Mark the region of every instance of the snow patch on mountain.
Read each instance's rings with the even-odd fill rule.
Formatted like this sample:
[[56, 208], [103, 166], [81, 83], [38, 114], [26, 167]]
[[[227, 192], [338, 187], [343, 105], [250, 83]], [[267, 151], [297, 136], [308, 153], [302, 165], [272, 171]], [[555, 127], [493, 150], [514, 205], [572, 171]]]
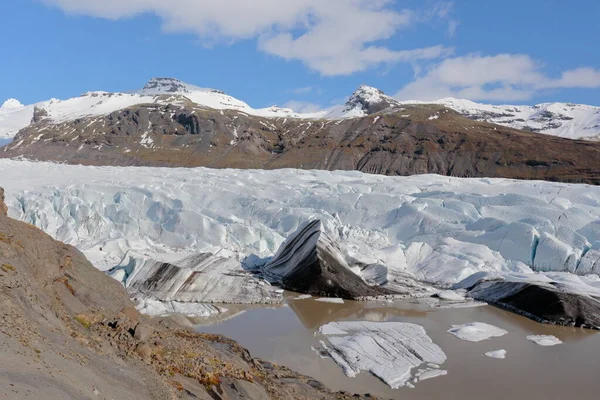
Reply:
[[251, 115], [270, 118], [296, 118], [317, 119], [326, 116], [330, 111], [325, 111], [313, 113], [297, 113], [291, 109], [274, 106], [261, 109], [254, 109], [244, 102], [226, 94], [220, 90], [197, 87], [173, 78], [152, 78], [141, 90], [130, 93], [115, 93], [99, 91], [87, 92], [78, 97], [63, 100], [53, 99], [27, 106], [11, 101], [0, 109], [0, 137], [14, 137], [18, 132], [30, 124], [36, 114], [40, 116], [36, 122], [43, 121], [53, 123], [62, 123], [81, 118], [106, 115], [119, 110], [141, 104], [153, 103], [160, 104], [180, 104], [184, 102], [191, 102], [203, 107], [220, 110], [236, 110]]
[[328, 118], [354, 118], [363, 117], [393, 107], [398, 107], [402, 104], [395, 99], [387, 95], [382, 91], [373, 87], [365, 85], [361, 85], [351, 96], [343, 106], [332, 109], [326, 116]]
[[[445, 106], [458, 112], [464, 116], [473, 120], [489, 122], [517, 129], [525, 130], [572, 139], [597, 139], [600, 135], [600, 107], [579, 104], [565, 103], [544, 103], [531, 106], [497, 105], [482, 104], [467, 100], [451, 98], [447, 98], [429, 103]], [[412, 101], [403, 101], [402, 104], [428, 104], [428, 102]]]
[[[235, 110], [250, 115], [268, 118], [330, 119], [359, 118], [385, 110], [399, 109], [404, 104], [428, 104], [416, 101], [399, 101], [370, 86], [362, 85], [353, 93], [345, 104], [316, 112], [300, 113], [291, 109], [274, 106], [256, 109], [244, 102], [216, 89], [203, 88], [172, 78], [151, 78], [141, 90], [130, 93], [88, 92], [78, 97], [65, 100], [54, 99], [26, 106], [13, 99], [7, 100], [0, 109], [0, 138], [14, 137], [19, 130], [28, 126], [36, 114], [42, 116], [38, 121], [44, 120], [51, 123], [61, 123], [81, 118], [105, 115], [132, 106], [147, 103], [170, 104], [179, 104], [183, 102], [191, 102], [200, 106], [220, 110]], [[471, 119], [490, 122], [515, 128], [527, 130], [573, 139], [600, 140], [600, 107], [563, 103], [548, 103], [531, 106], [501, 106], [481, 104], [466, 100], [447, 98], [432, 103], [451, 108]]]
[[0, 139], [6, 139], [14, 137], [18, 131], [26, 127], [31, 123], [33, 116], [34, 106], [24, 106], [20, 103], [10, 102], [10, 98], [0, 109]]
[[23, 107], [23, 104], [22, 104], [17, 100], [13, 98], [9, 98], [4, 102], [0, 108], [0, 110], [6, 110], [18, 108]]

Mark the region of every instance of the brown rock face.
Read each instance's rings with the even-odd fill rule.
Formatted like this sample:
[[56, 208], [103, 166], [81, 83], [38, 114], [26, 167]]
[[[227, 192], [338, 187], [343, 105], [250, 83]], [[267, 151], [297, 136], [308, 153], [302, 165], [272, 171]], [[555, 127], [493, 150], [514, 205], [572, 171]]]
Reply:
[[4, 201], [5, 201], [4, 189], [0, 187], [0, 215], [7, 215], [8, 209]]
[[433, 105], [404, 105], [400, 108], [387, 109], [365, 117], [342, 120], [304, 120], [288, 118], [260, 118], [233, 110], [221, 111], [203, 108], [190, 102], [179, 105], [139, 105], [104, 116], [85, 118], [61, 124], [50, 124], [44, 119], [21, 131], [0, 157], [24, 156], [35, 159], [91, 165], [128, 165], [231, 168], [258, 168], [262, 169], [291, 168], [338, 170], [357, 170], [368, 173], [391, 175], [406, 175], [430, 173], [461, 177], [500, 177], [600, 184], [600, 142], [578, 141], [518, 130], [468, 119], [449, 109]]

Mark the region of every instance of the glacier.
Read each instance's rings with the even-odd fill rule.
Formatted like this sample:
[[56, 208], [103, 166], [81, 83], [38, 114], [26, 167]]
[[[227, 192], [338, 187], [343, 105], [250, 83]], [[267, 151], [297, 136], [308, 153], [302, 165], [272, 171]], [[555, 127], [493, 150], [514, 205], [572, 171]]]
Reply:
[[288, 237], [307, 221], [319, 219], [331, 238], [343, 244], [343, 254], [356, 265], [382, 264], [395, 273], [405, 273], [421, 281], [449, 287], [479, 273], [549, 282], [558, 282], [596, 294], [600, 287], [600, 188], [587, 185], [501, 179], [470, 179], [428, 175], [405, 177], [388, 177], [363, 174], [358, 172], [281, 170], [265, 171], [164, 168], [72, 166], [23, 160], [0, 160], [0, 186], [5, 187], [10, 215], [39, 227], [57, 239], [76, 246], [100, 269], [107, 270], [120, 264], [129, 251], [150, 259], [176, 254], [180, 258], [201, 252], [247, 260], [271, 257]]

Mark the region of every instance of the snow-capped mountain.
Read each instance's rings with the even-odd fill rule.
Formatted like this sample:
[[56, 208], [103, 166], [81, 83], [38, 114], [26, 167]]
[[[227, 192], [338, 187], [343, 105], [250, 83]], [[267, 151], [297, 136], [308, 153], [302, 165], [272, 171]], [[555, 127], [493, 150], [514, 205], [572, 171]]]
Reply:
[[[361, 117], [379, 112], [389, 108], [402, 106], [398, 100], [386, 95], [383, 91], [373, 87], [365, 85], [361, 85], [352, 95], [341, 109], [338, 116], [345, 117]], [[330, 114], [331, 115], [335, 114], [335, 111]]]
[[256, 110], [244, 102], [215, 89], [202, 88], [171, 78], [152, 78], [141, 90], [130, 93], [114, 93], [98, 91], [87, 92], [78, 97], [65, 100], [52, 99], [47, 101], [25, 106], [13, 99], [7, 100], [0, 110], [0, 138], [7, 138], [14, 137], [18, 131], [28, 126], [35, 118], [37, 122], [43, 119], [51, 122], [60, 123], [87, 117], [99, 116], [140, 104], [180, 104], [191, 102], [201, 106], [219, 110], [233, 109], [251, 115], [266, 117], [309, 118], [320, 118], [326, 115], [328, 111], [307, 114], [297, 113], [291, 109], [274, 106]]
[[[218, 110], [236, 110], [252, 116], [271, 118], [327, 119], [358, 118], [411, 103], [424, 104], [416, 101], [399, 101], [370, 86], [362, 85], [351, 95], [345, 104], [314, 113], [298, 113], [291, 109], [274, 106], [256, 109], [246, 103], [219, 90], [198, 87], [173, 78], [153, 78], [145, 84], [141, 90], [129, 93], [115, 93], [96, 91], [85, 93], [81, 96], [65, 100], [52, 99], [31, 105], [24, 105], [14, 99], [7, 99], [0, 108], [0, 139], [12, 138], [20, 130], [35, 122], [45, 121], [53, 123], [61, 123], [89, 117], [100, 116], [140, 104], [192, 104]], [[448, 107], [471, 119], [490, 122], [518, 129], [526, 130], [573, 139], [600, 140], [600, 107], [563, 103], [548, 103], [531, 106], [502, 106], [481, 104], [466, 100], [448, 98], [430, 103]]]
[[[451, 98], [445, 98], [432, 103], [445, 106], [452, 109], [473, 120], [484, 121], [519, 129], [572, 139], [586, 139], [591, 140], [600, 139], [600, 107], [569, 103], [544, 103], [532, 106], [494, 105], [482, 104], [466, 100]], [[402, 103], [419, 103], [410, 101]]]

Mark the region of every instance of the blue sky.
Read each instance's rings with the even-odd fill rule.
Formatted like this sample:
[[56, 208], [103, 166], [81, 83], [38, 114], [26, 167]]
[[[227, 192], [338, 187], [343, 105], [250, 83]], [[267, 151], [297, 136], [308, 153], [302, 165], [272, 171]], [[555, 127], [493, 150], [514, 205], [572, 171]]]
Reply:
[[204, 87], [218, 88], [257, 107], [288, 104], [306, 110], [342, 102], [359, 84], [373, 85], [396, 97], [431, 100], [448, 96], [461, 97], [483, 102], [524, 104], [551, 101], [575, 102], [600, 105], [600, 54], [598, 50], [600, 3], [594, 0], [541, 0], [489, 2], [470, 0], [441, 1], [337, 0], [170, 0], [4, 0], [0, 20], [0, 40], [3, 56], [0, 65], [0, 102], [11, 96], [27, 104], [52, 98], [69, 98], [90, 90], [129, 91], [139, 88], [152, 76], [170, 76]]

